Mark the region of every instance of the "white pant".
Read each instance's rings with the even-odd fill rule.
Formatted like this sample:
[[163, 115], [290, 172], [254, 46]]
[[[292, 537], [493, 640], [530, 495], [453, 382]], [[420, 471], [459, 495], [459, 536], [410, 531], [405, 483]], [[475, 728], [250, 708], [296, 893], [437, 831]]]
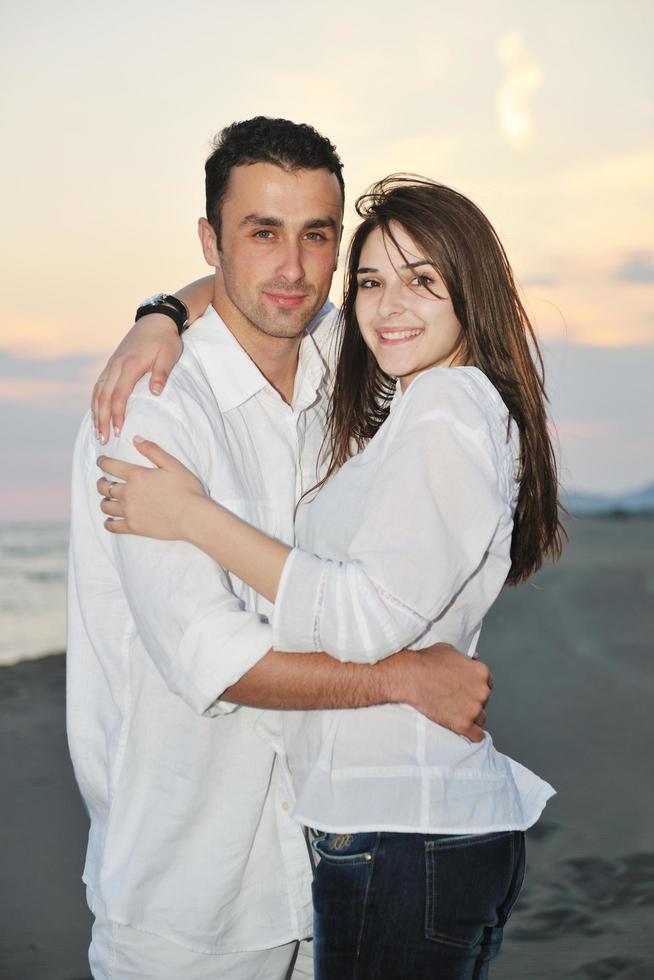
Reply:
[[89, 953], [89, 962], [94, 980], [292, 980], [302, 980], [313, 977], [312, 946], [311, 941], [292, 942], [279, 947], [259, 951], [223, 954], [205, 954], [183, 948], [160, 937], [109, 921], [100, 911], [98, 902], [94, 902], [96, 913]]

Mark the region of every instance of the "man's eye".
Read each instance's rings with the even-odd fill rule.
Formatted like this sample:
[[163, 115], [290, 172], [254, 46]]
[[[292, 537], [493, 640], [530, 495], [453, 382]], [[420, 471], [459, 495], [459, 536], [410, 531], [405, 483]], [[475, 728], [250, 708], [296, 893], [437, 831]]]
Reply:
[[325, 241], [325, 235], [319, 232], [308, 232], [305, 237], [311, 241]]
[[254, 237], [266, 240], [273, 237], [273, 231], [262, 229], [255, 232]]

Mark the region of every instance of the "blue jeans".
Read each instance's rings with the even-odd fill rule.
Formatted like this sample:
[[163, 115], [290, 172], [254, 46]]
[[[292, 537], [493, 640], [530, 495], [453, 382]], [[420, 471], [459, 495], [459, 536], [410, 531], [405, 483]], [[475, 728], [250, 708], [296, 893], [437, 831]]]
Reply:
[[423, 835], [403, 833], [320, 834], [312, 844], [320, 857], [313, 885], [314, 913], [314, 958], [317, 980], [484, 980], [488, 977], [489, 962], [500, 950], [503, 927], [519, 894], [525, 870], [524, 834], [513, 830], [481, 835]]

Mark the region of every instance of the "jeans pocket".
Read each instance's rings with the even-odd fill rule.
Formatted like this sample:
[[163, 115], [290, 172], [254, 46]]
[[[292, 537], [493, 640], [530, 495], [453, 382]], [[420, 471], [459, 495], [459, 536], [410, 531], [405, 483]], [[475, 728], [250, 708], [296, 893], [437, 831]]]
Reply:
[[425, 842], [426, 886], [425, 934], [428, 939], [469, 949], [479, 943], [486, 929], [503, 925], [519, 893], [521, 881], [517, 882], [516, 872], [520, 858], [524, 859], [523, 836], [521, 832], [503, 831], [497, 833], [436, 838]]
[[372, 862], [374, 849], [378, 838], [378, 833], [348, 833], [342, 834], [326, 833], [320, 835], [313, 840], [311, 846], [322, 861], [337, 865], [368, 864]]

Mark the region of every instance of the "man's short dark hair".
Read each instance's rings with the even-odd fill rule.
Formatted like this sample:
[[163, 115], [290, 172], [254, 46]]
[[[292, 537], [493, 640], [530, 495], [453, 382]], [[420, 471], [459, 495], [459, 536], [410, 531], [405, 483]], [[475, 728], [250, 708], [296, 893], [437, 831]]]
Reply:
[[343, 165], [333, 144], [309, 125], [295, 123], [288, 120], [259, 116], [248, 120], [233, 123], [220, 131], [213, 143], [213, 152], [205, 163], [206, 216], [216, 233], [219, 248], [221, 233], [221, 207], [226, 194], [230, 174], [233, 167], [261, 162], [274, 164], [288, 171], [325, 168], [336, 176], [344, 198]]

